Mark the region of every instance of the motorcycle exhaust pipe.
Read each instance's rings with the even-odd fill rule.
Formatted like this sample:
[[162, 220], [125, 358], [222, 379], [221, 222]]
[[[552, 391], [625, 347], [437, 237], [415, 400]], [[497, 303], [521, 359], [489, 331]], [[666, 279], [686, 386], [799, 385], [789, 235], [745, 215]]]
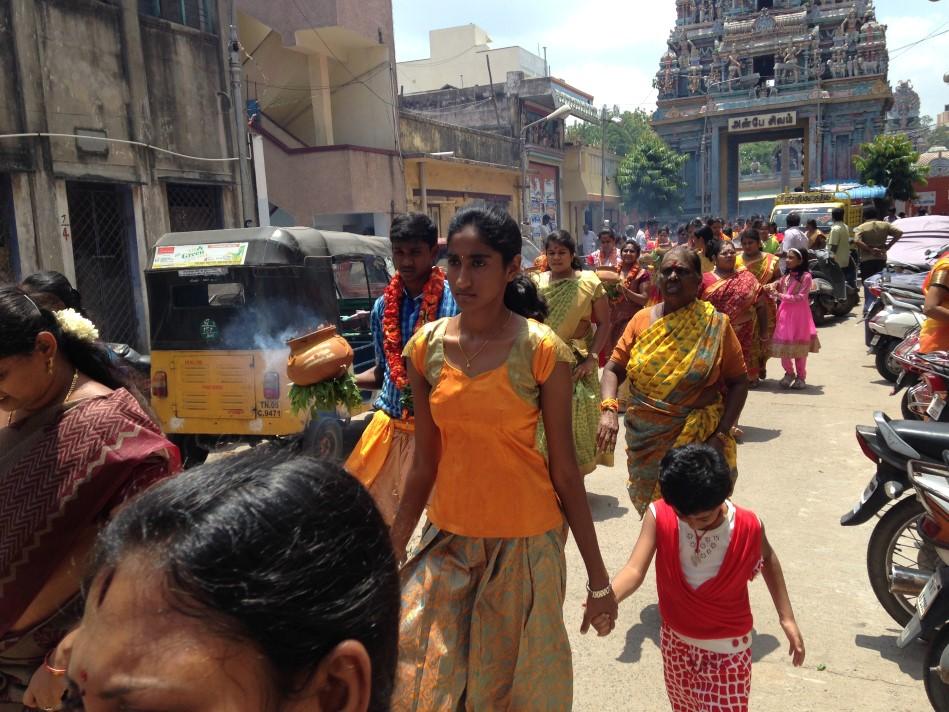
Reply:
[[920, 571], [899, 566], [894, 564], [891, 569], [889, 589], [891, 593], [912, 596], [918, 596], [922, 591], [931, 576]]

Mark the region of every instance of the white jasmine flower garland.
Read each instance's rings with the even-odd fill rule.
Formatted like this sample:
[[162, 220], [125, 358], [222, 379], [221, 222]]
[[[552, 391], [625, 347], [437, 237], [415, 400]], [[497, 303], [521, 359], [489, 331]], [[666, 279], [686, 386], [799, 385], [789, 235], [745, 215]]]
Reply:
[[99, 331], [92, 321], [84, 317], [76, 311], [72, 309], [64, 309], [55, 312], [55, 316], [60, 327], [63, 332], [79, 340], [87, 342], [93, 342], [99, 338]]

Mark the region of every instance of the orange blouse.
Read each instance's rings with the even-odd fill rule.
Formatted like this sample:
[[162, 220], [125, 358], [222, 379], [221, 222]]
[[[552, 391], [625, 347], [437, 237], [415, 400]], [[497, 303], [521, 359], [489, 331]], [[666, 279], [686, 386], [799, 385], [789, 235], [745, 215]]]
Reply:
[[548, 379], [558, 362], [573, 362], [572, 354], [548, 326], [525, 319], [505, 364], [470, 378], [444, 357], [444, 338], [449, 319], [445, 318], [423, 326], [407, 344], [404, 355], [432, 386], [429, 398], [432, 417], [439, 430], [441, 447], [435, 483], [427, 515], [438, 528], [462, 536], [498, 538], [530, 537], [562, 526], [563, 517], [545, 459], [535, 448], [540, 408], [540, 386]]

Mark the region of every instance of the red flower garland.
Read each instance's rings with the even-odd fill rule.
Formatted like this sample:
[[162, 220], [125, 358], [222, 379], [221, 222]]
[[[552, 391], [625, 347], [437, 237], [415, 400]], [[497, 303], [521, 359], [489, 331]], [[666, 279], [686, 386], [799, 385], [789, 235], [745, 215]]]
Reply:
[[[383, 293], [384, 303], [382, 325], [384, 354], [389, 370], [390, 378], [405, 397], [409, 388], [409, 383], [402, 353], [404, 347], [400, 316], [402, 301], [405, 296], [405, 286], [401, 275], [397, 272]], [[413, 334], [421, 327], [437, 318], [439, 308], [445, 287], [445, 276], [440, 268], [434, 267], [423, 289], [422, 302], [416, 322], [413, 329]], [[402, 419], [408, 418], [408, 408], [403, 407]], [[407, 399], [403, 396], [403, 406]]]

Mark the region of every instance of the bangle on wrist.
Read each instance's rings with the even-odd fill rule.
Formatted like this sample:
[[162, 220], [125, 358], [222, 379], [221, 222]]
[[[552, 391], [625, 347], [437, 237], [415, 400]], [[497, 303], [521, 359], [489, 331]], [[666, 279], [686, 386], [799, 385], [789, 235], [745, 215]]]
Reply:
[[613, 593], [611, 584], [608, 584], [605, 588], [598, 590], [592, 590], [588, 582], [586, 588], [589, 596], [594, 599], [600, 599], [605, 598]]
[[713, 434], [713, 436], [718, 438], [722, 443], [728, 443], [728, 435], [720, 430], [716, 430]]
[[50, 662], [50, 658], [55, 651], [55, 647], [46, 654], [44, 661], [44, 666], [49, 673], [50, 673], [55, 677], [60, 677], [66, 675], [67, 669], [53, 667]]
[[610, 411], [614, 413], [618, 413], [619, 409], [619, 403], [618, 399], [614, 398], [610, 398], [602, 400], [599, 406], [601, 412]]

